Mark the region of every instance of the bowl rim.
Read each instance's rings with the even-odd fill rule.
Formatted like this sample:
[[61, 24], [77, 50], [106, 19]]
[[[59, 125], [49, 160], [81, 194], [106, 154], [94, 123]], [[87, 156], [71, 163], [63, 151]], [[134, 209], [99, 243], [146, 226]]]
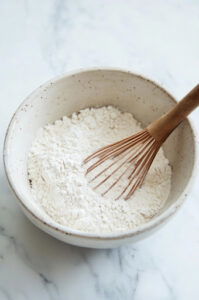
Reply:
[[51, 231], [59, 232], [61, 234], [67, 235], [75, 237], [84, 239], [84, 238], [96, 240], [118, 240], [132, 237], [145, 232], [150, 231], [159, 225], [163, 223], [177, 211], [184, 201], [193, 182], [195, 177], [196, 172], [196, 168], [198, 160], [198, 149], [199, 149], [197, 137], [197, 132], [194, 124], [187, 117], [186, 119], [189, 125], [193, 136], [194, 144], [194, 163], [189, 180], [184, 190], [175, 202], [164, 211], [160, 215], [156, 216], [146, 223], [134, 229], [119, 232], [107, 233], [91, 233], [85, 232], [61, 225], [57, 223], [53, 220], [46, 220], [39, 216], [28, 207], [28, 200], [26, 204], [24, 203], [23, 198], [17, 190], [17, 186], [14, 181], [12, 177], [11, 171], [9, 167], [9, 162], [8, 147], [12, 129], [15, 119], [23, 106], [24, 106], [31, 96], [38, 92], [38, 90], [42, 89], [53, 83], [53, 84], [68, 77], [74, 76], [78, 74], [98, 71], [101, 72], [105, 71], [125, 73], [131, 75], [135, 76], [143, 80], [151, 83], [160, 89], [162, 92], [167, 94], [176, 105], [177, 101], [173, 95], [167, 91], [155, 81], [148, 78], [139, 73], [121, 68], [103, 67], [94, 67], [92, 68], [81, 68], [71, 71], [65, 73], [61, 75], [55, 77], [45, 82], [28, 95], [22, 103], [18, 107], [14, 113], [9, 123], [5, 136], [3, 150], [3, 158], [5, 173], [9, 184], [11, 188], [23, 209], [25, 209], [33, 219], [37, 220], [40, 224], [45, 226]]

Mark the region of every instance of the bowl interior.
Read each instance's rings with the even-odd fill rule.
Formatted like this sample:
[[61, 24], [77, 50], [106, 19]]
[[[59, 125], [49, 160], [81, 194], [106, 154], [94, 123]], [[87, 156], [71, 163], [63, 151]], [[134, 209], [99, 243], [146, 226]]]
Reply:
[[[168, 94], [154, 83], [137, 75], [131, 73], [115, 70], [90, 70], [66, 76], [51, 82], [46, 83], [40, 87], [27, 98], [17, 111], [11, 122], [6, 140], [5, 158], [7, 173], [10, 181], [17, 195], [28, 209], [47, 222], [54, 223], [39, 207], [32, 198], [27, 177], [27, 155], [33, 140], [39, 128], [60, 118], [65, 115], [69, 115], [74, 112], [87, 107], [94, 106], [113, 105], [119, 107], [122, 111], [126, 111], [130, 112], [145, 126], [175, 105], [175, 100]], [[173, 132], [164, 145], [165, 154], [169, 160], [173, 170], [171, 193], [161, 213], [174, 203], [183, 192], [189, 180], [193, 169], [195, 152], [194, 136], [189, 122], [186, 120]]]

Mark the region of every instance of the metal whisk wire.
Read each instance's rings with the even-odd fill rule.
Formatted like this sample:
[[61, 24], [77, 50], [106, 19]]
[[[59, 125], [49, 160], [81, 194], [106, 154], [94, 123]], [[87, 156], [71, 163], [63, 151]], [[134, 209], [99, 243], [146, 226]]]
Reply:
[[103, 196], [109, 192], [121, 179], [129, 170], [131, 175], [128, 175], [128, 182], [124, 189], [121, 193], [116, 199], [118, 199], [124, 195], [127, 191], [127, 195], [123, 199], [129, 199], [132, 195], [137, 187], [141, 185], [152, 162], [158, 150], [158, 143], [154, 139], [147, 131], [148, 130], [144, 130], [136, 134], [120, 141], [109, 145], [102, 148], [86, 158], [84, 162], [85, 164], [89, 162], [94, 159], [98, 158], [98, 160], [91, 164], [88, 168], [86, 174], [90, 173], [92, 171], [100, 165], [101, 165], [105, 162], [110, 160], [109, 164], [106, 166], [89, 181], [90, 183], [93, 182], [108, 170], [115, 166], [111, 173], [97, 183], [93, 188], [94, 189], [98, 188], [121, 169], [124, 165], [124, 170], [116, 179], [102, 194]]

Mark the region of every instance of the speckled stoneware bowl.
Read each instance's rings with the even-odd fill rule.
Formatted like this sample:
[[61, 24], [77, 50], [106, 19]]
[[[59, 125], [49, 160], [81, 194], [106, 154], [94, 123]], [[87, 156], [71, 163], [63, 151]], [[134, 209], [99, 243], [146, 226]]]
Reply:
[[172, 187], [168, 200], [160, 213], [150, 221], [144, 225], [136, 229], [120, 233], [108, 234], [98, 234], [86, 233], [63, 226], [59, 225], [49, 218], [35, 202], [32, 196], [27, 176], [27, 154], [39, 128], [60, 118], [64, 115], [70, 115], [74, 112], [87, 107], [93, 106], [114, 105], [125, 111], [130, 112], [145, 126], [174, 106], [176, 102], [174, 98], [158, 85], [151, 81], [139, 75], [120, 70], [112, 69], [93, 69], [70, 73], [52, 80], [42, 85], [37, 89], [23, 102], [14, 115], [10, 123], [5, 140], [4, 153], [5, 170], [11, 187], [18, 199], [20, 205], [24, 212], [31, 221], [42, 230], [63, 241], [71, 244], [85, 247], [100, 248], [109, 248], [116, 247], [129, 242], [133, 242], [146, 237], [156, 230], [170, 218], [177, 210], [181, 205], [187, 195], [190, 184], [194, 176], [194, 166], [196, 166], [196, 144], [193, 129], [188, 120], [184, 121], [172, 134], [166, 142], [164, 146], [165, 153], [169, 160], [173, 170], [172, 183]]

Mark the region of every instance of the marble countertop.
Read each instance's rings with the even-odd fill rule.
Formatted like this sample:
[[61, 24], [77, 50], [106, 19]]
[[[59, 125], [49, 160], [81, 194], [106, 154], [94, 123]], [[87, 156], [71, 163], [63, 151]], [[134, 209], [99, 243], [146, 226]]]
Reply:
[[[40, 1], [26, 0], [1, 0], [0, 5], [0, 35], [1, 39], [0, 54], [0, 96], [1, 110], [0, 142], [2, 146], [6, 128], [11, 117], [16, 108], [29, 93], [43, 82], [61, 73], [82, 67], [103, 66], [126, 68], [143, 74], [157, 81], [179, 99], [199, 81], [199, 2], [195, 0], [155, 0], [151, 1], [143, 0], [94, 0], [79, 0], [75, 1], [49, 0]], [[175, 217], [162, 229], [149, 238], [138, 243], [111, 250], [95, 250], [79, 248], [61, 243], [33, 226], [22, 213], [6, 181], [1, 160], [0, 176], [0, 300], [33, 300], [37, 299], [48, 300], [108, 300], [124, 300], [128, 299], [141, 300], [149, 299], [154, 300], [195, 300], [199, 299], [199, 203], [198, 198], [199, 188], [195, 184], [185, 204]], [[199, 110], [191, 116], [199, 131]]]

